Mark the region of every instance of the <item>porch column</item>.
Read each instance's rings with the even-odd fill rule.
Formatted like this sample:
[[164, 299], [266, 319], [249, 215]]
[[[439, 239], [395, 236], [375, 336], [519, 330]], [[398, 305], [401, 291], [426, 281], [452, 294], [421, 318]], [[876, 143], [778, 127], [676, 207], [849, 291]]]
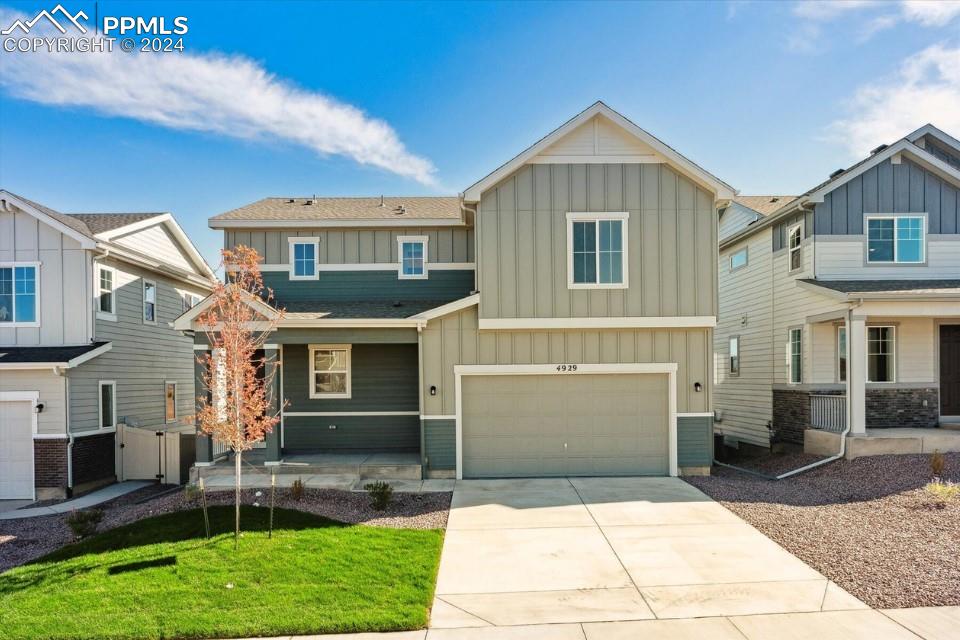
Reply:
[[[210, 354], [210, 350], [194, 350], [195, 398], [195, 417], [200, 409], [200, 396], [207, 393], [203, 380], [204, 365], [197, 359]], [[202, 466], [210, 464], [213, 459], [211, 438], [197, 429], [195, 445], [195, 461], [198, 465]]]
[[[272, 385], [267, 391], [271, 414], [276, 414], [280, 407], [281, 399], [281, 376], [282, 364], [280, 357], [279, 347], [275, 345], [270, 345], [264, 349], [265, 355], [265, 373], [268, 378], [272, 375]], [[282, 419], [266, 437], [265, 463], [269, 465], [273, 463], [279, 463], [282, 458], [281, 441]]]
[[848, 313], [846, 321], [847, 345], [847, 385], [848, 423], [850, 427], [850, 435], [866, 435], [865, 408], [865, 384], [867, 375], [866, 368], [867, 361], [866, 354], [866, 317], [854, 315], [852, 311]]

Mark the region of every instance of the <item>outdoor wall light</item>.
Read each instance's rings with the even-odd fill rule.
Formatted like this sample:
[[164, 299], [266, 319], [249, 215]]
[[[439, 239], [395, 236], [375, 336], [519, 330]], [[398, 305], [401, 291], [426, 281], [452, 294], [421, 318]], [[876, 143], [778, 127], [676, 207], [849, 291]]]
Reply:
[[37, 403], [35, 406], [35, 410], [37, 414], [39, 414], [43, 412], [44, 408], [44, 404], [42, 403]]
[[702, 392], [703, 388], [702, 384], [699, 382], [695, 382], [694, 384], [694, 388], [695, 392]]
[[432, 385], [429, 390], [430, 395], [432, 396], [436, 396], [437, 394], [437, 387], [433, 385]]

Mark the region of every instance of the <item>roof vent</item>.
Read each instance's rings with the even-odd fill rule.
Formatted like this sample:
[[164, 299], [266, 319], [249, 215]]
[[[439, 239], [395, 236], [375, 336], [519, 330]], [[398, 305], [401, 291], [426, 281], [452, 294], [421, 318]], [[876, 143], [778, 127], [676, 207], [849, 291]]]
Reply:
[[311, 205], [315, 204], [317, 197], [315, 193], [312, 198], [308, 198], [305, 200], [305, 204], [310, 205]]
[[293, 204], [295, 201], [295, 199], [291, 198], [289, 198], [288, 201], [288, 203]]
[[881, 144], [881, 145], [875, 148], [870, 151], [870, 155], [874, 155], [886, 149], [889, 146], [886, 144]]
[[405, 206], [401, 204], [396, 207], [394, 211], [396, 215], [402, 215], [406, 213], [406, 211]]
[[829, 174], [829, 179], [832, 179], [840, 175], [845, 172], [845, 169], [839, 169]]
[[381, 207], [381, 208], [385, 206], [384, 200], [384, 196], [382, 195], [381, 194], [380, 201], [380, 202], [378, 206]]
[[779, 201], [781, 199], [778, 197], [772, 197], [769, 202], [771, 203], [775, 203]]

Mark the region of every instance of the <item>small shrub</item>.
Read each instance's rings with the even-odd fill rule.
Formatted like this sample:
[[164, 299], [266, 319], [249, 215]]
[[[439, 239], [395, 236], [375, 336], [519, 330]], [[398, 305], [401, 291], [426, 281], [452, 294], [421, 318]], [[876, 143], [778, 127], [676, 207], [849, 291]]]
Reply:
[[78, 539], [86, 538], [96, 533], [97, 528], [103, 517], [103, 511], [98, 509], [91, 509], [89, 510], [73, 511], [67, 518], [67, 524]]
[[200, 491], [197, 485], [193, 484], [188, 484], [184, 486], [184, 497], [185, 501], [189, 502], [193, 502], [199, 499]]
[[301, 478], [298, 477], [292, 484], [290, 488], [290, 495], [293, 500], [298, 502], [301, 501], [304, 496], [305, 492], [305, 487], [304, 483]]
[[382, 481], [365, 484], [364, 488], [368, 493], [371, 499], [371, 505], [373, 509], [380, 511], [385, 510], [392, 500], [393, 496], [393, 488], [389, 483]]
[[951, 502], [960, 498], [960, 485], [952, 482], [947, 482], [937, 479], [926, 484], [924, 489], [932, 498], [936, 504], [942, 507]]
[[946, 461], [944, 456], [939, 450], [935, 450], [930, 457], [930, 467], [933, 478], [942, 478], [945, 471]]

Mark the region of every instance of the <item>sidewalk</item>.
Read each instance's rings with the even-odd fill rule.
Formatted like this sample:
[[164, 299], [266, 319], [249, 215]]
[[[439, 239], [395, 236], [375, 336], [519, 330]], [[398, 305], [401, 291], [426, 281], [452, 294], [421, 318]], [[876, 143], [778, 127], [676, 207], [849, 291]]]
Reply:
[[76, 510], [88, 508], [108, 501], [150, 485], [154, 483], [147, 481], [127, 481], [109, 485], [78, 498], [68, 500], [48, 506], [22, 509], [0, 512], [0, 520], [8, 520], [61, 514]]
[[641, 638], [654, 638], [660, 640], [805, 640], [812, 638], [822, 640], [953, 640], [960, 622], [960, 607], [933, 607], [927, 608], [886, 610], [863, 610], [664, 620], [495, 627], [491, 626], [449, 629], [436, 629], [380, 634], [356, 634], [309, 636], [283, 636], [282, 640], [594, 640], [635, 640]]

